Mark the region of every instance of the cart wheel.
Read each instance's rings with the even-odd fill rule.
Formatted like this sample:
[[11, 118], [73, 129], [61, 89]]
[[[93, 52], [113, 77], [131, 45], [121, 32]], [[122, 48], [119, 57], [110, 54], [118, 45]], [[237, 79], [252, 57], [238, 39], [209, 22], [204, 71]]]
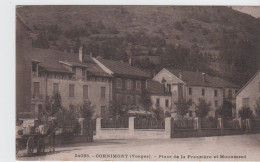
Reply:
[[39, 139], [37, 147], [37, 152], [38, 154], [46, 152], [45, 151], [45, 144], [43, 139]]
[[33, 138], [32, 136], [28, 138], [27, 143], [27, 153], [32, 154], [34, 149], [34, 136]]

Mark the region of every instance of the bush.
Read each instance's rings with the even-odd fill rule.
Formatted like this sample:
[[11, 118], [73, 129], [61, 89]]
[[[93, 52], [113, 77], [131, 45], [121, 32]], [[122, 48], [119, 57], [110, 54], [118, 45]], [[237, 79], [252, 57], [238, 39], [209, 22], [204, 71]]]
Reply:
[[204, 99], [199, 98], [199, 102], [196, 106], [196, 112], [195, 110], [197, 117], [204, 118], [206, 117], [211, 109], [211, 104], [206, 102]]
[[192, 104], [192, 101], [191, 100], [185, 101], [187, 100], [183, 99], [175, 103], [176, 107], [176, 111], [179, 116], [183, 117], [188, 113], [189, 109]]
[[181, 23], [182, 22], [177, 21], [175, 24], [175, 28], [178, 30], [183, 31], [184, 29]]
[[230, 102], [224, 101], [222, 106], [217, 109], [216, 111], [216, 115], [221, 117], [224, 118], [232, 117], [232, 103]]
[[90, 101], [84, 101], [83, 106], [82, 104], [79, 108], [79, 116], [82, 118], [84, 118], [89, 121], [89, 119], [90, 121], [94, 113], [95, 106], [92, 105]]
[[251, 109], [249, 108], [251, 107], [242, 107], [239, 111], [239, 117], [241, 117], [243, 119], [248, 119], [253, 117], [253, 113]]
[[156, 119], [159, 120], [163, 120], [164, 118], [164, 113], [162, 108], [158, 105], [157, 104], [155, 109], [151, 109], [153, 110], [153, 114]]

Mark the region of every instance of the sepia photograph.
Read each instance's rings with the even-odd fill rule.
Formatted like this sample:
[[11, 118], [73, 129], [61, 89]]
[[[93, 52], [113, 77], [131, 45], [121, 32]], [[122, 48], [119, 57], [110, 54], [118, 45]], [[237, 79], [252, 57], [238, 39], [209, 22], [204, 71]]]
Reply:
[[70, 161], [260, 161], [260, 6], [200, 6], [142, 5], [16, 5], [15, 10], [15, 79], [16, 84], [15, 137], [15, 158], [20, 161]]

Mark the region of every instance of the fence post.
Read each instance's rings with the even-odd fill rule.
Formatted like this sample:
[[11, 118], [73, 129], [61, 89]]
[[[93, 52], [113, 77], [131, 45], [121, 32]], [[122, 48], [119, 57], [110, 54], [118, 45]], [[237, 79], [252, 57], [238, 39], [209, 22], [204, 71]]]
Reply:
[[199, 117], [195, 117], [194, 120], [194, 129], [199, 130], [197, 131], [201, 130], [201, 119]]
[[246, 130], [248, 134], [251, 129], [251, 120], [250, 119], [246, 119]]
[[102, 118], [97, 118], [96, 121], [96, 137], [99, 138], [101, 137], [101, 122]]
[[241, 116], [240, 118], [238, 118], [240, 129], [243, 129], [242, 120]]
[[171, 138], [171, 135], [173, 130], [172, 126], [173, 122], [172, 123], [173, 119], [174, 118], [168, 117], [166, 117], [165, 120], [165, 138]]
[[134, 136], [134, 122], [135, 124], [134, 120], [135, 122], [135, 117], [129, 117], [129, 124], [128, 122], [129, 126], [128, 124], [129, 132], [130, 137], [131, 136]]
[[223, 129], [224, 127], [223, 123], [224, 125], [223, 120], [222, 118], [218, 118], [218, 127], [219, 129]]
[[86, 133], [85, 128], [84, 130], [85, 124], [84, 126], [85, 122], [84, 124], [85, 118], [79, 118], [78, 120], [80, 128], [80, 135], [85, 135]]

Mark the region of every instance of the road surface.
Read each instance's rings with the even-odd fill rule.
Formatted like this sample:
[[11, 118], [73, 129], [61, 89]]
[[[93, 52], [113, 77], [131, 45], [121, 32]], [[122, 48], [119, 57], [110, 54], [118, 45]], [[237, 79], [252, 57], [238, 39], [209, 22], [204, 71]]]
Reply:
[[131, 140], [96, 140], [92, 143], [72, 144], [57, 148], [55, 153], [47, 153], [43, 155], [37, 155], [29, 156], [25, 154], [25, 150], [22, 150], [17, 157], [18, 160], [78, 160], [99, 160], [97, 161], [106, 160], [123, 160], [128, 161], [137, 160], [135, 161], [145, 160], [176, 161], [181, 160], [190, 161], [205, 160], [210, 161], [223, 160], [227, 161], [229, 160], [236, 161], [255, 160], [260, 161], [260, 134], [254, 134], [252, 135], [242, 135], [228, 136], [185, 138], [163, 139]]

